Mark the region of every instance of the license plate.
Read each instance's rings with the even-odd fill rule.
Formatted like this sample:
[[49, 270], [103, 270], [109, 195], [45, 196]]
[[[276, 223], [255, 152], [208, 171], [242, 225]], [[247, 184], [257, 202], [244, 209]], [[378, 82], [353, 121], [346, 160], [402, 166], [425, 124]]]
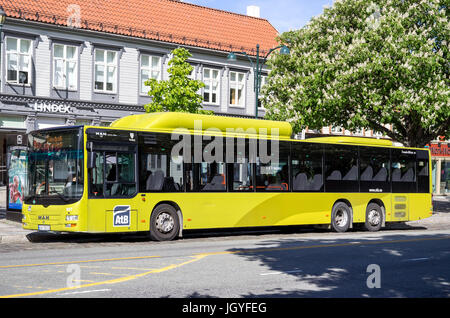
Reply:
[[38, 225], [38, 230], [41, 231], [50, 231], [50, 225]]

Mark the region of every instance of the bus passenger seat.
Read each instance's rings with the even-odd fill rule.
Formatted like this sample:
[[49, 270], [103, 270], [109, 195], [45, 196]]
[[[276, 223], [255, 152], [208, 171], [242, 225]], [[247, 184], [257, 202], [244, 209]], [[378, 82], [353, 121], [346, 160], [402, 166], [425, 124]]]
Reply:
[[380, 181], [385, 182], [387, 178], [387, 169], [384, 167], [383, 166], [373, 178], [372, 181]]
[[365, 170], [361, 175], [361, 181], [372, 181], [373, 175], [373, 170], [371, 166], [368, 166]]
[[300, 191], [307, 190], [307, 175], [304, 173], [299, 173], [295, 178], [293, 183], [293, 187], [294, 191]]
[[318, 191], [322, 188], [323, 183], [322, 178], [322, 174], [315, 174], [313, 180], [311, 185], [310, 183], [309, 190]]
[[413, 168], [409, 168], [406, 173], [402, 176], [401, 181], [404, 182], [413, 182], [414, 180], [414, 172]]
[[212, 180], [204, 186], [202, 190], [209, 191], [217, 191], [224, 190], [226, 189], [226, 185], [224, 181], [224, 176], [222, 175], [215, 175]]
[[398, 182], [401, 181], [401, 170], [399, 168], [395, 168], [392, 173], [392, 181]]
[[164, 175], [163, 171], [159, 170], [158, 170], [154, 172], [147, 178], [146, 185], [146, 190], [149, 190], [158, 191], [162, 190], [163, 185], [164, 181]]
[[353, 165], [349, 171], [343, 178], [342, 180], [357, 180], [358, 173], [358, 169], [356, 165]]
[[341, 172], [338, 170], [334, 170], [327, 178], [327, 180], [341, 180], [342, 178]]

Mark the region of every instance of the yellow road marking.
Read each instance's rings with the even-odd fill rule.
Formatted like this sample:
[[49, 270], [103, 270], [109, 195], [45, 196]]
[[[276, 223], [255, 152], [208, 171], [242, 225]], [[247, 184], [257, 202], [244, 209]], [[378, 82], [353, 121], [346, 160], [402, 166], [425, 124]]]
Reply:
[[[0, 298], [13, 298], [18, 297], [33, 296], [64, 291], [77, 289], [95, 286], [107, 284], [114, 284], [132, 280], [146, 276], [155, 273], [159, 273], [173, 269], [195, 262], [205, 257], [204, 255], [198, 255], [196, 256], [191, 256], [192, 259], [179, 264], [172, 264], [168, 266], [161, 268], [134, 275], [113, 279], [105, 281], [87, 284], [72, 287], [68, 287], [37, 292], [24, 293], [20, 294], [8, 295], [0, 296]], [[73, 261], [68, 263], [74, 263]]]
[[94, 262], [101, 262], [112, 261], [129, 260], [144, 259], [153, 258], [157, 258], [161, 256], [142, 256], [140, 257], [133, 257], [117, 258], [103, 259], [87, 260], [75, 261], [77, 260], [72, 261], [62, 262], [44, 263], [32, 264], [12, 265], [0, 266], [0, 270], [2, 268], [12, 268], [23, 267], [44, 266], [52, 265], [73, 264], [83, 263]]
[[123, 270], [121, 269], [130, 270], [136, 270], [149, 271], [155, 269], [153, 268], [154, 269], [145, 268], [129, 267], [111, 267], [111, 269], [116, 269]]
[[114, 276], [128, 276], [128, 274], [115, 274], [111, 273], [97, 272], [89, 272], [89, 274], [96, 275]]

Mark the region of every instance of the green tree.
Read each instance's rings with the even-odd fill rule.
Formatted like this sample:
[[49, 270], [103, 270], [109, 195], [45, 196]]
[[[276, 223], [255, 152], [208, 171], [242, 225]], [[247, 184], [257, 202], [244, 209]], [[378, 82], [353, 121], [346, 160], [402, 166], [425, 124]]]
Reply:
[[169, 62], [169, 66], [168, 70], [169, 76], [169, 80], [160, 81], [151, 78], [146, 81], [145, 85], [150, 87], [148, 95], [152, 97], [152, 101], [148, 104], [144, 105], [146, 112], [183, 112], [196, 113], [211, 114], [211, 111], [202, 110], [202, 96], [197, 92], [206, 85], [198, 80], [193, 80], [188, 77], [194, 68], [185, 60], [192, 56], [188, 50], [184, 48], [176, 48], [171, 53], [172, 57]]
[[[359, 128], [372, 129], [408, 146], [422, 147], [438, 136], [450, 137], [449, 68], [449, 45], [450, 37], [449, 14], [449, 0], [338, 0], [320, 15], [314, 18], [302, 29], [283, 33], [278, 40], [291, 48], [291, 56], [274, 55], [269, 62], [272, 69], [262, 93], [262, 101], [267, 110], [266, 118], [291, 122], [295, 131], [308, 127], [315, 129], [330, 125], [339, 126], [354, 131]], [[392, 130], [386, 128], [391, 123]]]

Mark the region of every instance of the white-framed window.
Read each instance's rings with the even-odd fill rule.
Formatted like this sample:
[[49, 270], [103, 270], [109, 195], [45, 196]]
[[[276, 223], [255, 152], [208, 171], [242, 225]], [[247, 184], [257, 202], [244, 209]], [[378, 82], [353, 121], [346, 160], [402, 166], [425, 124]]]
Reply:
[[339, 127], [334, 127], [334, 125], [331, 129], [331, 132], [334, 134], [342, 134], [344, 133], [343, 128], [338, 126]]
[[229, 76], [229, 102], [231, 106], [235, 106], [244, 107], [245, 93], [245, 73], [230, 71]]
[[150, 77], [157, 80], [161, 80], [161, 56], [154, 56], [145, 54], [141, 54], [140, 59], [140, 80], [141, 84], [140, 93], [143, 94], [147, 94], [149, 90], [149, 87], [145, 85], [145, 81], [147, 81]]
[[116, 93], [117, 87], [117, 58], [118, 52], [109, 50], [101, 49], [95, 49], [95, 58], [94, 81], [94, 90], [98, 92]]
[[203, 68], [203, 81], [205, 85], [203, 89], [203, 101], [208, 104], [219, 104], [219, 97], [220, 71], [216, 69]]
[[381, 137], [379, 138], [383, 137], [383, 133], [377, 131], [373, 131], [373, 136], [377, 137]]
[[60, 44], [55, 43], [53, 47], [53, 86], [58, 89], [62, 89], [77, 90], [78, 70], [77, 66], [78, 64], [78, 48], [75, 46]]
[[32, 40], [28, 39], [24, 39], [11, 37], [6, 37], [6, 65], [7, 69], [6, 80], [8, 83], [29, 85], [31, 82], [31, 67], [32, 45]]
[[[261, 92], [262, 88], [266, 85], [267, 81], [267, 75], [261, 75], [260, 80], [259, 99], [260, 98], [261, 98]], [[261, 99], [258, 100], [258, 108], [263, 109], [265, 109], [262, 104]]]

